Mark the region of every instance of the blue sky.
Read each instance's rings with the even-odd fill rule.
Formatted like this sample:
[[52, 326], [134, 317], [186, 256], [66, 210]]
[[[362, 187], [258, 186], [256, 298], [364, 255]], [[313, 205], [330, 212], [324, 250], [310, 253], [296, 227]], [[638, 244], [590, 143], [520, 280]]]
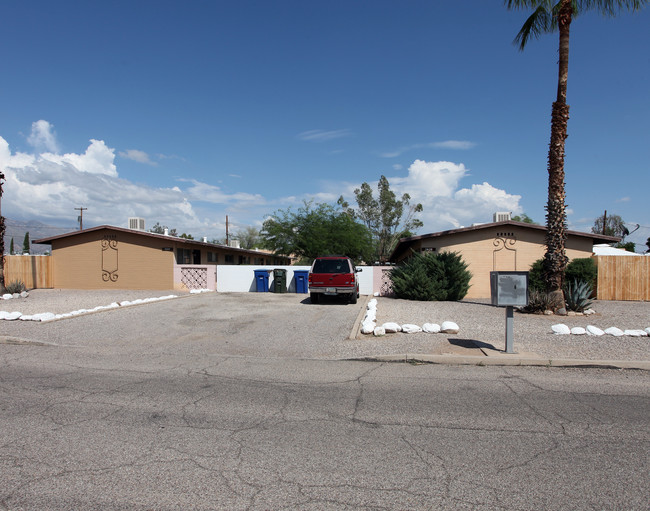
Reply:
[[[127, 216], [145, 217], [148, 228], [157, 222], [197, 236], [224, 237], [227, 214], [233, 231], [261, 223], [273, 210], [299, 207], [303, 200], [334, 203], [341, 194], [352, 201], [354, 189], [364, 182], [374, 183], [384, 174], [396, 192], [406, 192], [424, 205], [422, 234], [491, 220], [493, 211], [523, 212], [544, 224], [547, 179], [546, 159], [557, 73], [557, 34], [532, 41], [522, 54], [511, 43], [529, 13], [506, 10], [501, 1], [470, 0], [462, 2], [398, 1], [135, 1], [121, 2], [5, 2], [0, 28], [4, 72], [0, 85], [0, 162], [7, 176], [1, 214], [9, 218], [75, 227], [78, 207], [84, 207], [84, 226], [107, 224], [126, 226]], [[608, 20], [593, 12], [575, 19], [572, 28], [568, 99], [571, 106], [565, 165], [569, 228], [588, 231], [603, 210], [622, 216], [630, 228], [642, 225], [634, 240], [643, 244], [650, 233], [648, 200], [650, 148], [650, 8]]]

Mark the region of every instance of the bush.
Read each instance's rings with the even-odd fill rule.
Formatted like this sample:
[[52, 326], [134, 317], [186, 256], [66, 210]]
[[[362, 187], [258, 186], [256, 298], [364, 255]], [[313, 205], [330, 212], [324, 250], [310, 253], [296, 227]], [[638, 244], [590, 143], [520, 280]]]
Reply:
[[529, 296], [528, 305], [522, 308], [522, 312], [531, 313], [543, 313], [544, 311], [553, 309], [553, 300], [551, 296], [548, 292], [535, 289], [531, 289], [529, 292]]
[[529, 290], [531, 291], [546, 292], [546, 287], [543, 275], [543, 266], [544, 258], [535, 261], [531, 266], [529, 273]]
[[575, 281], [588, 283], [591, 289], [595, 289], [597, 278], [597, 266], [592, 258], [578, 258], [572, 260], [567, 266], [565, 273], [565, 282], [570, 282]]
[[7, 284], [5, 284], [5, 287], [4, 292], [11, 294], [17, 293], [21, 293], [21, 292], [26, 290], [26, 288], [23, 282], [19, 280], [16, 280], [11, 282]]
[[398, 298], [423, 301], [455, 301], [463, 299], [469, 290], [469, 283], [472, 275], [467, 269], [467, 265], [457, 253], [445, 252], [439, 254], [429, 253], [414, 253], [412, 257], [389, 272], [393, 290]]

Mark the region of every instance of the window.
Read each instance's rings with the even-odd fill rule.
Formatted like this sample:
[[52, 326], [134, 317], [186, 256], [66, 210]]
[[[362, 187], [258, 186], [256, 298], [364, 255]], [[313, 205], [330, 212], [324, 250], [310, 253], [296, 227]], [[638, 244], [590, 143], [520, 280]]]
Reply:
[[177, 255], [176, 260], [177, 264], [190, 264], [191, 262], [191, 251], [187, 249], [178, 248], [177, 251]]
[[225, 263], [228, 264], [234, 264], [234, 256], [230, 254], [226, 254], [225, 257]]
[[217, 263], [218, 261], [218, 254], [214, 252], [207, 252], [207, 259], [208, 263]]

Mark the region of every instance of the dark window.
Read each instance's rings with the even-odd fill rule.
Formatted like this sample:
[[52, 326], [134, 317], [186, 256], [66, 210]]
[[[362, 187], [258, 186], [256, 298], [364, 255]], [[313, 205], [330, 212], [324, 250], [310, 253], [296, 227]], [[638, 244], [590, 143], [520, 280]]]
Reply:
[[186, 249], [178, 248], [177, 251], [177, 255], [176, 260], [177, 264], [190, 264], [191, 260], [191, 251]]
[[192, 252], [192, 256], [193, 264], [198, 265], [202, 264], [201, 263], [201, 251], [199, 250], [193, 250]]
[[350, 273], [351, 271], [349, 264], [347, 259], [317, 259], [314, 264], [312, 272], [315, 273]]
[[218, 261], [218, 254], [214, 252], [208, 252], [207, 255], [207, 261], [210, 263], [217, 263]]
[[228, 264], [234, 264], [234, 256], [230, 254], [226, 254], [225, 257], [225, 263]]

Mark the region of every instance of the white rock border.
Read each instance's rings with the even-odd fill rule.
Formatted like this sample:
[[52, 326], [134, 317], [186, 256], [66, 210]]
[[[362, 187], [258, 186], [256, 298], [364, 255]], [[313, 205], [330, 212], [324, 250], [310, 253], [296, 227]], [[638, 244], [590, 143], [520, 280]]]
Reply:
[[445, 321], [441, 325], [434, 323], [424, 323], [422, 326], [408, 323], [401, 325], [395, 322], [387, 322], [381, 325], [376, 325], [377, 299], [373, 298], [369, 302], [366, 308], [366, 312], [360, 326], [360, 332], [365, 335], [372, 334], [377, 337], [385, 336], [386, 334], [403, 332], [407, 334], [424, 332], [432, 334], [439, 333], [455, 334], [459, 332], [460, 328], [455, 322], [449, 321]]
[[[179, 295], [166, 295], [166, 296], [138, 299], [130, 301], [126, 300], [119, 302], [114, 302], [109, 305], [95, 307], [91, 309], [81, 309], [61, 314], [56, 314], [49, 312], [28, 315], [24, 315], [17, 311], [12, 312], [0, 311], [0, 320], [12, 321], [15, 320], [30, 321], [45, 322], [68, 318], [99, 311], [131, 306], [177, 298]], [[191, 290], [190, 293], [193, 294], [209, 292], [215, 292], [207, 289], [201, 289], [199, 290]]]
[[622, 330], [616, 327], [610, 327], [604, 330], [592, 325], [588, 325], [586, 328], [578, 327], [569, 328], [568, 326], [561, 324], [552, 325], [551, 328], [552, 332], [556, 335], [580, 335], [597, 336], [608, 335], [616, 337], [628, 336], [629, 337], [646, 337], [650, 336], [650, 328], [640, 329], [630, 329]]

